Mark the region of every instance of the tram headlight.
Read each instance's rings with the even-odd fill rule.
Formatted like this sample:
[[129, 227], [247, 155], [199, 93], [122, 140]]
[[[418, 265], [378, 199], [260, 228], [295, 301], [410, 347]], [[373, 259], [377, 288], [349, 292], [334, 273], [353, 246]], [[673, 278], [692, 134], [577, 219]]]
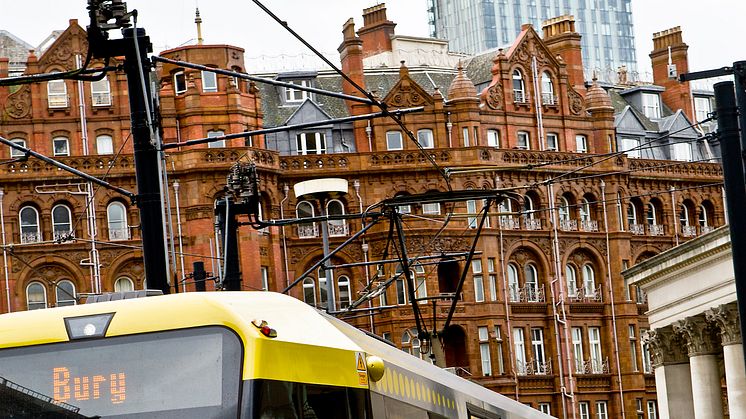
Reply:
[[106, 313], [100, 314], [75, 317], [69, 317], [64, 319], [66, 329], [70, 340], [104, 337], [111, 321], [113, 317], [114, 313]]
[[384, 362], [380, 357], [374, 356], [368, 356], [366, 359], [366, 364], [369, 378], [375, 382], [379, 381], [383, 377], [385, 370], [385, 366]]

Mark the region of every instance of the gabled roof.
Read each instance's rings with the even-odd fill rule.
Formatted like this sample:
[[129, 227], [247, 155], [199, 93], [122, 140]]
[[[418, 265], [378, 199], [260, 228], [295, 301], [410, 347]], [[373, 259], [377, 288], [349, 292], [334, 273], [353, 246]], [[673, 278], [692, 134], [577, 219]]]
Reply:
[[[287, 119], [284, 124], [288, 125], [308, 122], [333, 119], [332, 117], [313, 101], [308, 98], [306, 98]], [[309, 119], [303, 118], [304, 115], [310, 115], [314, 115], [314, 117]], [[302, 112], [303, 110], [307, 110], [311, 107], [311, 112]]]
[[382, 101], [390, 106], [404, 108], [406, 107], [432, 105], [434, 102], [433, 97], [409, 76], [409, 70], [404, 66], [402, 66], [399, 73], [399, 79]]
[[700, 134], [694, 128], [684, 112], [681, 110], [677, 110], [674, 114], [663, 118], [659, 122], [660, 130], [666, 132], [676, 132], [675, 137], [699, 137]]

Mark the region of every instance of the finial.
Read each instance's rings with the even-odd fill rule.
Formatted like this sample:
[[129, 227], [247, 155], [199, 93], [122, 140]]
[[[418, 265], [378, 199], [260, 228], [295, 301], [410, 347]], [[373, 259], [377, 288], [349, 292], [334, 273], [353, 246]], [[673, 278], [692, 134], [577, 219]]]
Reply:
[[203, 40], [202, 36], [201, 27], [202, 20], [200, 14], [198, 6], [196, 9], [195, 22], [196, 26], [197, 24], [197, 37], [198, 45], [202, 45], [203, 44]]

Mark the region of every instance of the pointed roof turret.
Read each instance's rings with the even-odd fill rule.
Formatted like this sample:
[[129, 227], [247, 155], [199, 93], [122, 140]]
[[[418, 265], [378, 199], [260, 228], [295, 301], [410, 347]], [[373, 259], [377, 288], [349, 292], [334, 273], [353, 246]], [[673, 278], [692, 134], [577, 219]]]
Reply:
[[599, 110], [613, 110], [611, 99], [608, 93], [598, 84], [598, 81], [594, 74], [591, 87], [587, 91], [585, 99], [586, 103], [586, 109], [592, 113]]
[[477, 93], [476, 88], [472, 81], [465, 75], [462, 64], [459, 61], [458, 73], [451, 83], [448, 90], [448, 99], [450, 103], [456, 100], [471, 99], [477, 99]]

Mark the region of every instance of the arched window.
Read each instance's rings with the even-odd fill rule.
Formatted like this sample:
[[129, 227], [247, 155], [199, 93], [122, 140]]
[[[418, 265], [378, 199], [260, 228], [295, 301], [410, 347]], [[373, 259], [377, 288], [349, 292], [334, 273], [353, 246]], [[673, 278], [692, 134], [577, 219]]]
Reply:
[[679, 207], [679, 221], [681, 226], [684, 227], [688, 227], [689, 225], [689, 211], [686, 205], [680, 204]]
[[351, 303], [351, 296], [350, 281], [347, 276], [342, 276], [337, 280], [338, 286], [338, 290], [340, 303], [339, 307], [343, 309], [349, 307]]
[[60, 204], [55, 206], [52, 210], [53, 236], [53, 240], [68, 240], [72, 237], [71, 211], [66, 205]]
[[395, 280], [395, 285], [397, 300], [397, 304], [402, 305], [407, 304], [407, 294], [405, 282], [405, 279], [401, 265], [397, 265], [395, 272], [396, 279]]
[[634, 204], [630, 202], [627, 206], [627, 217], [628, 227], [631, 229], [633, 225], [638, 224], [637, 213], [637, 212], [636, 208]]
[[134, 291], [134, 283], [130, 278], [126, 277], [119, 277], [114, 284], [114, 292], [125, 292]]
[[427, 357], [427, 353], [421, 353], [420, 349], [421, 347], [421, 343], [418, 337], [418, 333], [416, 329], [408, 329], [403, 333], [402, 338], [402, 349], [403, 351], [426, 361], [429, 361], [429, 358]]
[[[299, 223], [297, 227], [298, 229], [298, 234], [299, 238], [310, 238], [317, 237], [318, 233], [316, 223], [310, 222], [312, 223]], [[296, 218], [309, 218], [314, 217], [315, 213], [313, 205], [307, 201], [300, 201], [296, 207]]]
[[56, 305], [58, 307], [63, 306], [76, 305], [76, 293], [74, 284], [68, 280], [61, 280], [56, 283], [55, 289]]
[[47, 303], [46, 288], [41, 283], [37, 282], [32, 282], [26, 287], [26, 291], [27, 309], [29, 310], [42, 309], [47, 307]]
[[[328, 222], [329, 236], [343, 236], [347, 235], [347, 228], [346, 221], [342, 219], [336, 220], [329, 220]], [[339, 200], [333, 199], [328, 202], [326, 207], [327, 215], [331, 216], [336, 215], [345, 215], [344, 207], [343, 203]]]
[[537, 268], [532, 264], [530, 263], [525, 266], [524, 272], [525, 274], [525, 287], [526, 291], [527, 301], [540, 301]]
[[559, 219], [560, 224], [570, 222], [570, 205], [568, 200], [565, 196], [560, 196], [559, 201], [559, 205], [560, 204], [558, 209]]
[[704, 205], [700, 205], [699, 208], [698, 220], [700, 228], [701, 227], [709, 227], [709, 215], [707, 209]]
[[107, 208], [107, 218], [109, 234], [109, 240], [130, 240], [129, 231], [126, 214], [126, 207], [121, 203], [116, 201], [109, 204]]
[[570, 264], [566, 264], [566, 275], [567, 291], [569, 296], [573, 297], [577, 295], [577, 273], [575, 267]]
[[542, 73], [541, 80], [541, 90], [542, 104], [547, 105], [551, 105], [555, 104], [555, 100], [554, 91], [552, 80], [550, 74], [546, 71]]
[[655, 205], [652, 203], [648, 203], [646, 207], [646, 221], [648, 225], [656, 225], [657, 223], [657, 218]]
[[109, 135], [98, 135], [96, 138], [96, 147], [98, 155], [108, 155], [113, 154], [113, 138]]
[[420, 129], [417, 133], [418, 142], [422, 148], [428, 149], [429, 148], [434, 148], [434, 142], [433, 131], [430, 129]]
[[514, 98], [514, 102], [522, 103], [526, 103], [527, 99], [525, 93], [525, 86], [523, 77], [522, 73], [519, 69], [515, 69], [513, 72], [512, 78]]
[[515, 302], [519, 301], [519, 290], [518, 273], [518, 269], [516, 265], [510, 262], [507, 267], [508, 284], [509, 290], [510, 301]]
[[580, 217], [581, 222], [585, 223], [586, 222], [591, 221], [591, 210], [589, 201], [584, 197], [581, 200], [579, 207]]
[[315, 307], [316, 305], [315, 281], [311, 277], [306, 277], [303, 281], [303, 292], [304, 302]]
[[26, 206], [20, 210], [19, 214], [20, 222], [20, 235], [21, 243], [35, 243], [41, 241], [41, 236], [39, 222], [39, 216], [38, 212], [34, 207]]
[[528, 219], [534, 219], [535, 217], [535, 206], [532, 198], [528, 195], [524, 195], [523, 199], [524, 201], [524, 216]]
[[583, 285], [584, 295], [587, 297], [595, 297], [595, 277], [593, 267], [589, 264], [585, 264], [582, 271], [583, 273]]

